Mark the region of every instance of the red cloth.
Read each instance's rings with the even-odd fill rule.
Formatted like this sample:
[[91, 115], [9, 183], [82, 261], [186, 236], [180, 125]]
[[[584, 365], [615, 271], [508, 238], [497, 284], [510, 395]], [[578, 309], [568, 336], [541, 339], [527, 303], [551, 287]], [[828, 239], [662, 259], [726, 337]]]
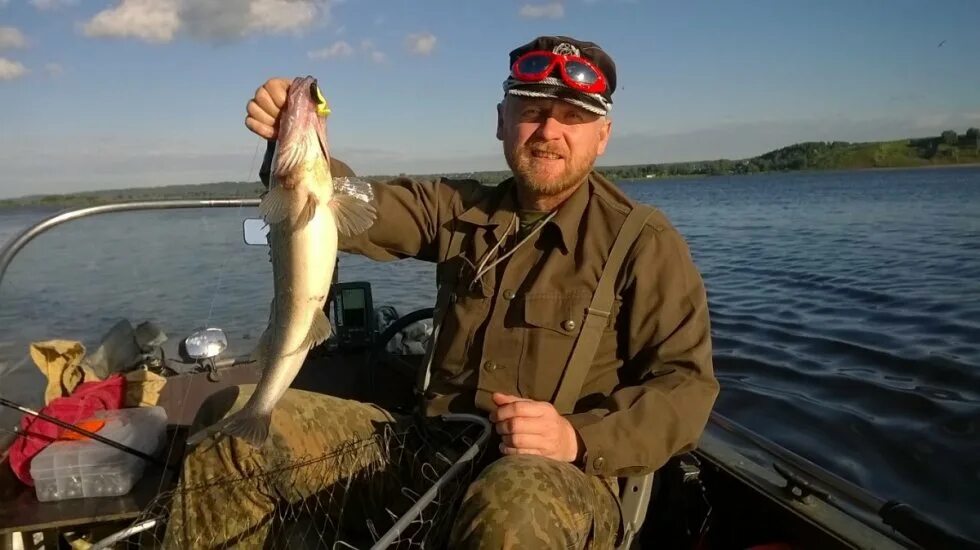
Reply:
[[[121, 375], [113, 375], [103, 381], [86, 382], [78, 386], [71, 395], [54, 399], [39, 412], [71, 424], [87, 419], [99, 410], [112, 410], [121, 408], [125, 395], [125, 378]], [[64, 429], [58, 425], [25, 413], [19, 427], [21, 435], [15, 440], [9, 455], [10, 464], [15, 475], [25, 484], [33, 487], [33, 480], [30, 474], [30, 465], [32, 458], [50, 444], [56, 441]]]

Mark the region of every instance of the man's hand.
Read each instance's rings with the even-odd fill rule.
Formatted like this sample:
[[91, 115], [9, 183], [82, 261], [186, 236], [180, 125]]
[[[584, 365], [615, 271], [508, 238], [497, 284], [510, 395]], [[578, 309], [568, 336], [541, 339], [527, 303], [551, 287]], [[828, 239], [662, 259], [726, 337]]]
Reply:
[[578, 450], [578, 440], [574, 428], [550, 403], [530, 400], [494, 392], [492, 397], [498, 408], [490, 414], [490, 419], [495, 425], [496, 432], [502, 436], [501, 452], [508, 455], [521, 454], [539, 455], [565, 462], [572, 462], [576, 459]]
[[287, 92], [292, 80], [281, 78], [271, 78], [257, 89], [253, 98], [248, 103], [245, 124], [251, 131], [266, 139], [273, 139], [277, 137], [279, 112], [286, 101]]

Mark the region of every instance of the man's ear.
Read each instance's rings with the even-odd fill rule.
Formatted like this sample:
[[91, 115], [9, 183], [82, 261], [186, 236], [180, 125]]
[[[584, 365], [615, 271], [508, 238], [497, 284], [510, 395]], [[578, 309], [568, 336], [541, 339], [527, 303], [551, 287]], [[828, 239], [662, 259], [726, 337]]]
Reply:
[[503, 140], [503, 111], [505, 107], [505, 101], [502, 101], [497, 104], [497, 119], [496, 138], [501, 141]]
[[600, 140], [598, 146], [597, 155], [603, 155], [611, 135], [612, 119], [607, 116], [603, 117], [601, 126], [599, 130], [600, 134]]

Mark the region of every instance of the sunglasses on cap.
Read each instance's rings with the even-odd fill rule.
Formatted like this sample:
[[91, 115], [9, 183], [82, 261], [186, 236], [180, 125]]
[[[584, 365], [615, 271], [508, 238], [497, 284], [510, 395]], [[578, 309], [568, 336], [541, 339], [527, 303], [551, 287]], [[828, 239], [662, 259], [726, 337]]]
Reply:
[[571, 88], [585, 93], [596, 94], [604, 92], [607, 87], [607, 82], [601, 71], [590, 61], [580, 56], [560, 54], [548, 51], [531, 51], [519, 57], [512, 66], [512, 75], [517, 79], [524, 82], [540, 82], [550, 76], [556, 67], [560, 67], [560, 74], [563, 82]]

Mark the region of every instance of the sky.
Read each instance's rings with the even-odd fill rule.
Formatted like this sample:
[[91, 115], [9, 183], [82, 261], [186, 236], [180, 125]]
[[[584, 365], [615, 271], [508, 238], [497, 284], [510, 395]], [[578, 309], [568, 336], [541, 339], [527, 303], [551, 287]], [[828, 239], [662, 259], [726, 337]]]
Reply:
[[879, 0], [810, 2], [775, 0], [664, 2], [621, 0], [0, 0], [0, 197], [144, 186], [256, 179], [263, 141], [244, 127], [245, 107], [257, 87], [271, 76], [315, 75], [332, 107], [327, 129], [333, 153], [363, 175], [476, 171], [507, 168], [495, 132], [496, 108], [508, 70], [508, 51], [540, 35], [563, 34], [599, 43], [616, 61], [618, 83], [612, 111], [613, 136], [600, 165], [750, 157], [797, 141], [897, 139], [980, 125], [980, 9], [976, 0], [944, 1]]

